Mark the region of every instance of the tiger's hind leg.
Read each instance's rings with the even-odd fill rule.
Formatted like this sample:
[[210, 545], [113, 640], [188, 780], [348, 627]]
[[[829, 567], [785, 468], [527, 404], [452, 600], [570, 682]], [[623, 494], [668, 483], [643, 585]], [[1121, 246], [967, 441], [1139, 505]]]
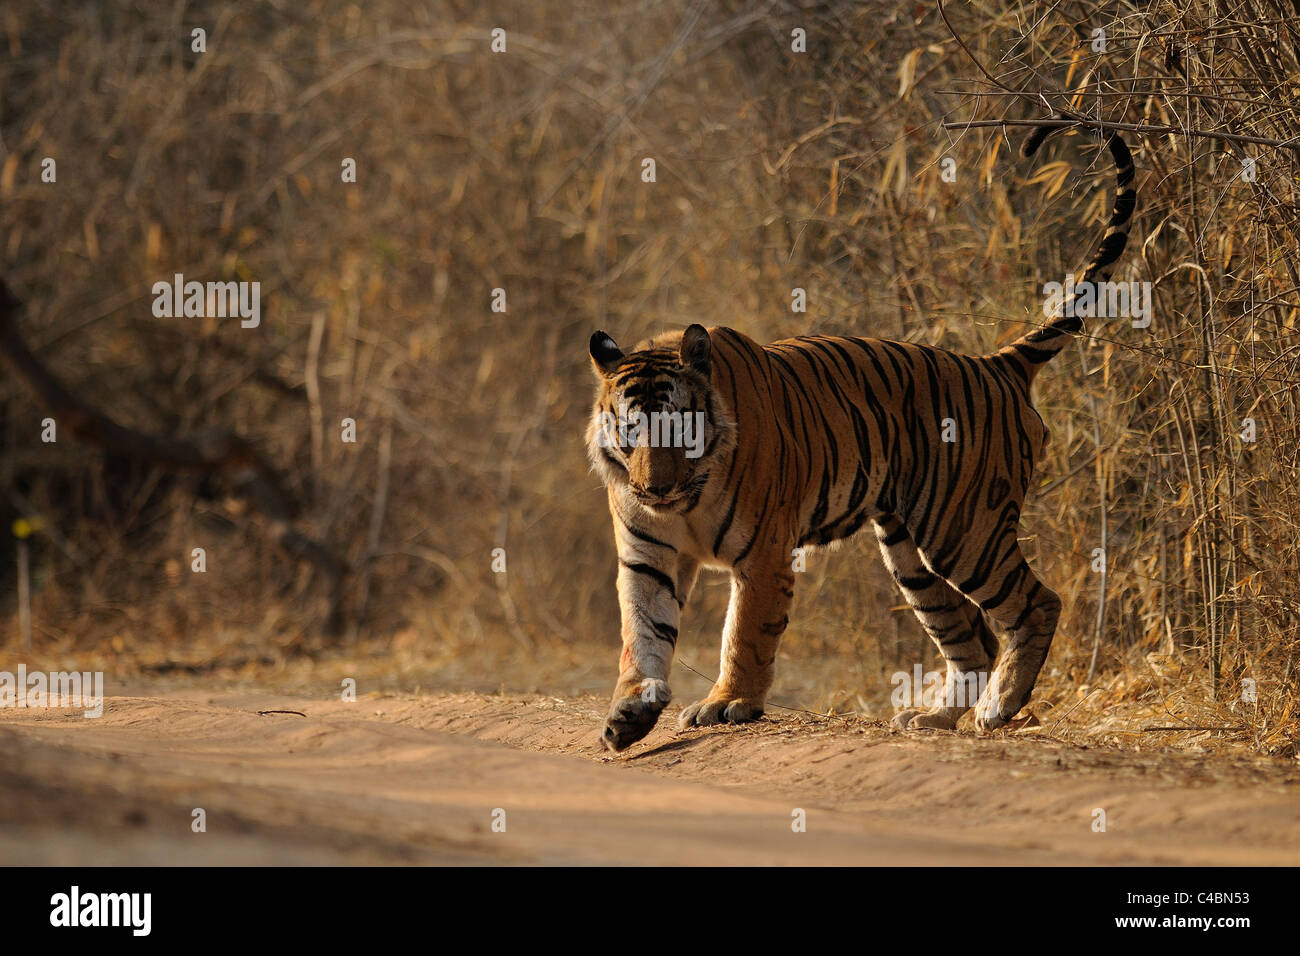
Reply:
[[875, 531], [886, 567], [894, 577], [921, 624], [946, 660], [946, 672], [942, 696], [935, 706], [906, 708], [894, 716], [892, 723], [900, 729], [954, 729], [959, 719], [976, 701], [997, 653], [997, 640], [977, 606], [926, 566], [915, 543], [900, 519], [891, 515], [875, 519]]
[[976, 603], [1009, 635], [1009, 640], [992, 678], [981, 694], [975, 709], [975, 722], [977, 730], [988, 731], [1005, 726], [1027, 704], [1051, 645], [1062, 606], [1059, 596], [1036, 577], [1019, 548], [1016, 523], [1010, 521], [991, 539], [969, 542], [969, 550], [982, 556], [966, 568], [960, 560], [946, 573], [959, 590]]

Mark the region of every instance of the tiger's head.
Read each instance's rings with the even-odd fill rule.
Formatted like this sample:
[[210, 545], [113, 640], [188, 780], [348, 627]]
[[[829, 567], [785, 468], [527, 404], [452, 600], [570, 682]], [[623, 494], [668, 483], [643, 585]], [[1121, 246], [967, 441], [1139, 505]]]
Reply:
[[589, 351], [599, 384], [593, 416], [587, 432], [588, 451], [593, 467], [609, 487], [626, 487], [639, 504], [653, 513], [664, 514], [689, 509], [700, 497], [711, 475], [713, 465], [727, 454], [735, 442], [735, 425], [712, 381], [713, 353], [708, 331], [696, 323], [679, 335], [662, 336], [627, 355], [606, 332], [598, 331], [590, 339]]

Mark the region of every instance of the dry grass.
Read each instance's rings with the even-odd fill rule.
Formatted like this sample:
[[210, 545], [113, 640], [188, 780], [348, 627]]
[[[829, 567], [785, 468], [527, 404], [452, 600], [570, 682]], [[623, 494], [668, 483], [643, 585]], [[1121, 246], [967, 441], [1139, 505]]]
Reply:
[[[1212, 13], [1207, 3], [1085, 6], [1045, 16], [1041, 4], [949, 5], [951, 24], [996, 83], [981, 74], [931, 6], [887, 3], [438, 3], [189, 4], [181, 18], [142, 2], [43, 4], [17, 0], [0, 13], [0, 233], [4, 275], [30, 306], [24, 332], [59, 375], [122, 422], [181, 435], [218, 422], [255, 438], [289, 476], [308, 528], [352, 562], [345, 601], [354, 625], [341, 650], [323, 636], [320, 585], [266, 542], [256, 519], [218, 485], [38, 442], [40, 411], [16, 382], [0, 382], [2, 516], [45, 514], [53, 532], [37, 541], [36, 643], [50, 660], [94, 660], [125, 676], [171, 661], [251, 661], [251, 673], [274, 677], [285, 660], [342, 662], [406, 681], [567, 692], [602, 689], [615, 677], [614, 551], [600, 487], [587, 471], [580, 439], [592, 392], [584, 342], [596, 326], [627, 342], [693, 321], [731, 325], [761, 340], [810, 331], [881, 335], [982, 352], [1011, 339], [1041, 315], [1041, 284], [1077, 267], [1099, 235], [1109, 201], [1110, 167], [1085, 137], [1061, 138], [1029, 167], [996, 129], [944, 130], [944, 122], [1045, 116], [1016, 89], [1100, 119], [1207, 133], [1127, 134], [1138, 158], [1140, 205], [1129, 253], [1116, 277], [1155, 284], [1152, 328], [1093, 322], [1088, 338], [1040, 377], [1037, 400], [1054, 438], [1024, 519], [1028, 553], [1068, 608], [1035, 704], [1053, 734], [1157, 746], [1231, 746], [1294, 754], [1300, 593], [1296, 150], [1215, 139], [1221, 133], [1289, 143], [1298, 135], [1296, 26], [1277, 0]], [[865, 543], [815, 556], [798, 596], [775, 698], [802, 707], [888, 713], [889, 673], [936, 660]], [[173, 274], [262, 282], [263, 326], [152, 317], [150, 287]], [[726, 586], [707, 581], [682, 639], [683, 657], [710, 674]], [[1093, 549], [1104, 544], [1109, 563], [1100, 630]], [[1179, 724], [1244, 730], [1181, 734], [1141, 729]], [[508, 28], [508, 54], [487, 51], [492, 27]], [[58, 184], [39, 182], [43, 156], [57, 157]], [[789, 52], [793, 27], [808, 30], [808, 55]], [[809, 290], [808, 314], [789, 311], [793, 287]], [[358, 422], [357, 445], [338, 441], [342, 417]], [[208, 29], [207, 53], [189, 52], [192, 27]], [[191, 574], [188, 554], [206, 547], [209, 572]], [[342, 158], [357, 158], [358, 183], [340, 183]], [[640, 182], [644, 156], [656, 158], [658, 182]], [[490, 572], [495, 547], [506, 548], [508, 573]], [[1256, 182], [1241, 181], [1242, 156], [1256, 158]], [[1244, 417], [1256, 420], [1257, 442], [1239, 441]], [[508, 312], [489, 309], [496, 287], [507, 289]], [[1107, 53], [1089, 47], [1096, 26], [1107, 29]], [[1256, 681], [1258, 703], [1242, 702], [1241, 680]], [[955, 184], [939, 176], [942, 158], [957, 160]], [[0, 577], [13, 581], [12, 551], [3, 550]], [[681, 672], [679, 694], [704, 682]], [[7, 587], [0, 615], [17, 618]]]

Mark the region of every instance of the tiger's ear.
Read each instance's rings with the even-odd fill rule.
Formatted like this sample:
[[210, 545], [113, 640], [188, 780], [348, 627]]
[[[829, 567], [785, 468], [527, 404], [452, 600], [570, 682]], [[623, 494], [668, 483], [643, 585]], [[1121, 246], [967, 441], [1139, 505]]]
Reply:
[[612, 338], [602, 330], [594, 332], [589, 343], [589, 351], [595, 369], [598, 375], [604, 376], [612, 373], [625, 356]]
[[711, 372], [711, 342], [707, 330], [699, 324], [692, 324], [683, 333], [679, 354], [682, 365], [693, 369], [707, 378]]

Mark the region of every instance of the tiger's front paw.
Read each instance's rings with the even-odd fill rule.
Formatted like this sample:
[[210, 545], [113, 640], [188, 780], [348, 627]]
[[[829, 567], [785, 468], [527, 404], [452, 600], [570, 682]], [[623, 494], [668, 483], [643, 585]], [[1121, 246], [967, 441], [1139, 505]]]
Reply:
[[741, 723], [755, 721], [764, 714], [764, 701], [743, 698], [727, 699], [718, 699], [706, 698], [684, 708], [680, 715], [678, 722], [681, 729], [708, 726], [723, 723]]
[[666, 680], [647, 678], [627, 696], [616, 697], [612, 703], [601, 738], [604, 746], [611, 751], [619, 752], [645, 737], [655, 725], [661, 712], [671, 699], [671, 693]]
[[943, 708], [935, 708], [930, 710], [914, 709], [906, 709], [895, 714], [891, 721], [893, 727], [900, 730], [922, 730], [931, 729], [954, 730], [961, 712]]

